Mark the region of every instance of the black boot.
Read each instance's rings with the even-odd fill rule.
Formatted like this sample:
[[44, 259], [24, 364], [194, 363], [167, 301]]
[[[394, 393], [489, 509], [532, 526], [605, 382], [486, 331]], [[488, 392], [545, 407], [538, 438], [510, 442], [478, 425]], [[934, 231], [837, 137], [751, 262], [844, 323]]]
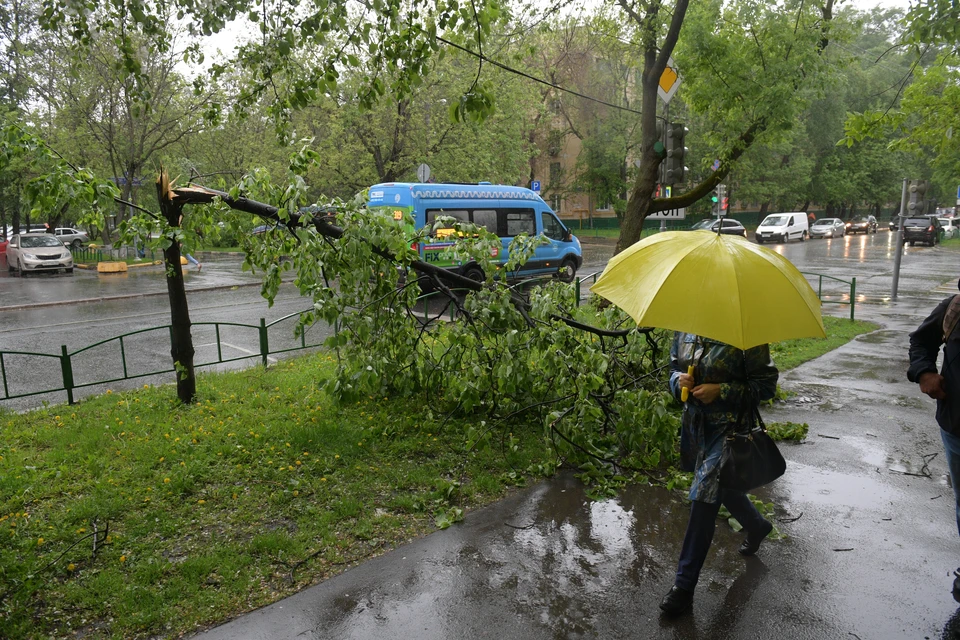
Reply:
[[746, 538], [739, 548], [739, 553], [744, 556], [751, 556], [755, 554], [763, 541], [773, 529], [773, 525], [765, 520], [760, 529], [756, 531], [748, 533]]
[[678, 616], [686, 612], [692, 607], [694, 592], [673, 585], [665, 596], [659, 606], [664, 613], [669, 616]]

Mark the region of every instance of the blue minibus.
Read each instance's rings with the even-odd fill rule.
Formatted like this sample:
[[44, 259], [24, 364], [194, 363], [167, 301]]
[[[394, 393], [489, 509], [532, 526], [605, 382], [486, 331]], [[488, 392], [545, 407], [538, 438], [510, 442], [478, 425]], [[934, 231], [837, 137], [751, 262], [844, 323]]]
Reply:
[[[445, 216], [477, 225], [500, 237], [502, 248], [496, 258], [501, 265], [507, 262], [509, 245], [515, 236], [526, 234], [531, 237], [541, 235], [548, 241], [537, 247], [533, 256], [516, 272], [510, 272], [509, 277], [541, 275], [554, 275], [564, 282], [572, 282], [582, 262], [582, 249], [579, 241], [538, 194], [527, 188], [486, 183], [471, 184], [383, 183], [372, 186], [368, 191], [368, 208], [385, 208], [399, 221], [407, 213], [413, 220], [415, 230], [433, 227], [437, 217]], [[422, 260], [454, 271], [461, 275], [480, 281], [485, 278], [482, 270], [476, 262], [463, 263], [443, 257], [442, 253], [454, 244], [446, 237], [430, 237], [418, 247]]]

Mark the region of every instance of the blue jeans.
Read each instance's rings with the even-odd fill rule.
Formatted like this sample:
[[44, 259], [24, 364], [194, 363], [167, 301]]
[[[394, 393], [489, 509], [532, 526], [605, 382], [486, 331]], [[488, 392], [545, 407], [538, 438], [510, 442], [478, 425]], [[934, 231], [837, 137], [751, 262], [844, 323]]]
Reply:
[[941, 437], [944, 446], [946, 459], [955, 498], [956, 515], [958, 530], [958, 534], [960, 534], [960, 436], [953, 435], [942, 429], [940, 429]]

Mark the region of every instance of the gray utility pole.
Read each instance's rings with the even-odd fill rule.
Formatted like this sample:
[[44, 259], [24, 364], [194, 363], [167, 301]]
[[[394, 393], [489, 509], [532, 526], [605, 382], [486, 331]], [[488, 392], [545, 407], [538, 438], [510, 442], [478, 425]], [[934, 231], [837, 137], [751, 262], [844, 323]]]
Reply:
[[898, 287], [901, 259], [903, 251], [903, 230], [908, 194], [907, 190], [908, 184], [908, 180], [904, 178], [903, 183], [900, 210], [898, 216], [898, 226], [895, 243], [895, 250], [894, 267], [892, 283], [892, 292], [891, 296], [892, 300], [897, 300]]

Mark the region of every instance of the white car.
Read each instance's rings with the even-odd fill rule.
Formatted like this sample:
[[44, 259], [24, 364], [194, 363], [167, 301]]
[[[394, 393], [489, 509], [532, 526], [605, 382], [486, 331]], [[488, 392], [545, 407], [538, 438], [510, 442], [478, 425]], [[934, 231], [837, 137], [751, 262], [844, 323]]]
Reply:
[[9, 271], [18, 271], [22, 274], [29, 272], [50, 270], [55, 271], [62, 269], [68, 273], [72, 273], [74, 266], [73, 257], [69, 250], [55, 235], [46, 233], [27, 233], [14, 235], [7, 246], [6, 257]]
[[960, 226], [957, 225], [959, 221], [955, 218], [938, 218], [943, 228], [943, 238], [946, 239], [960, 237]]
[[55, 228], [55, 236], [62, 241], [64, 245], [77, 249], [89, 242], [89, 236], [83, 231], [72, 228]]

